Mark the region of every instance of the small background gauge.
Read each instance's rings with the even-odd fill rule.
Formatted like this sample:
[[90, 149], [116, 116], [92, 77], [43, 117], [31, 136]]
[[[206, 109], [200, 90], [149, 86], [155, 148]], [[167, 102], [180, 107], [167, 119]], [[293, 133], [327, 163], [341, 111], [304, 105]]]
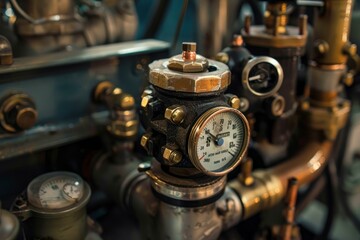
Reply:
[[225, 107], [217, 107], [206, 112], [196, 121], [190, 133], [188, 143], [188, 150], [190, 159], [194, 166], [207, 175], [219, 176], [224, 175], [236, 167], [240, 162], [244, 155], [249, 143], [249, 127], [246, 119], [242, 113], [236, 109]]
[[242, 78], [243, 86], [247, 89], [253, 94], [257, 96], [266, 97], [270, 96], [274, 94], [278, 91], [281, 86], [283, 79], [283, 71], [281, 65], [274, 59], [270, 57], [257, 57], [248, 61], [243, 70]]
[[75, 203], [79, 202], [84, 194], [84, 183], [82, 179], [77, 175], [73, 173], [65, 172], [54, 172], [42, 175], [34, 179], [29, 185], [27, 189], [27, 194], [29, 202], [34, 206], [38, 208], [47, 209], [58, 209], [68, 207]]

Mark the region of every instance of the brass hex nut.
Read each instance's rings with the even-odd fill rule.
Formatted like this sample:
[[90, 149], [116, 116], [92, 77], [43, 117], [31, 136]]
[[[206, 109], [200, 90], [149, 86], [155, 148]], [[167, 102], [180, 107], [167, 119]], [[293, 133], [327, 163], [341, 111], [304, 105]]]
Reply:
[[186, 110], [184, 106], [176, 105], [174, 105], [167, 108], [166, 108], [164, 116], [166, 119], [175, 124], [179, 124], [183, 122], [186, 115]]
[[152, 101], [153, 97], [151, 95], [147, 95], [143, 97], [142, 98], [141, 103], [141, 107], [144, 108], [146, 108], [151, 101]]
[[119, 102], [119, 106], [123, 109], [128, 109], [134, 107], [135, 103], [135, 98], [128, 94], [122, 94], [122, 95], [119, 100], [120, 100]]
[[146, 134], [142, 135], [140, 142], [140, 145], [146, 150], [148, 150], [148, 143], [152, 135], [151, 133], [144, 133]]
[[132, 137], [136, 135], [138, 131], [138, 121], [136, 120], [131, 120], [129, 121], [112, 121], [107, 127], [108, 132], [115, 136], [122, 137]]
[[240, 103], [241, 103], [239, 98], [235, 95], [229, 94], [228, 97], [228, 103], [232, 108], [239, 109], [240, 107]]
[[186, 73], [186, 72], [190, 73], [203, 72], [207, 70], [209, 64], [207, 59], [199, 55], [197, 55], [197, 57], [195, 61], [184, 61], [184, 60], [181, 55], [177, 55], [169, 59], [167, 67], [172, 70], [178, 71]]
[[150, 71], [149, 78], [149, 82], [154, 85], [165, 90], [178, 92], [195, 93], [201, 93], [212, 92], [221, 90], [225, 89], [230, 85], [231, 79], [231, 74], [227, 66], [220, 62], [212, 60], [208, 60], [210, 66], [208, 70], [204, 72], [199, 72], [195, 73], [174, 71], [168, 67], [168, 59], [161, 60], [155, 61], [149, 65]]
[[172, 149], [168, 147], [164, 147], [163, 152], [163, 158], [169, 166], [170, 165], [174, 165], [178, 163], [182, 160], [182, 155], [180, 151]]

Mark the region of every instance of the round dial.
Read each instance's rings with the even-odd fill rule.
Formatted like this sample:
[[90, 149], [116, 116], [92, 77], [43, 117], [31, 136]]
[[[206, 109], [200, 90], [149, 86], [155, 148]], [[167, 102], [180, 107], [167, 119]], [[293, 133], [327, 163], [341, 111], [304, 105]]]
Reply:
[[257, 57], [248, 61], [243, 70], [243, 74], [242, 79], [244, 87], [248, 89], [251, 93], [257, 96], [266, 97], [274, 94], [278, 91], [281, 86], [283, 79], [283, 71], [280, 64], [274, 59], [270, 57]]
[[65, 172], [54, 172], [42, 175], [34, 179], [29, 185], [27, 189], [27, 193], [29, 202], [34, 206], [39, 208], [48, 209], [58, 209], [62, 208], [69, 207], [80, 201], [84, 193], [84, 183], [82, 179], [77, 175], [73, 173]]
[[249, 142], [249, 127], [246, 119], [242, 113], [236, 109], [225, 107], [217, 107], [206, 112], [198, 119], [191, 130], [188, 142], [188, 150], [190, 159], [196, 168], [208, 175], [219, 176], [226, 174], [237, 166], [240, 162], [244, 155]]

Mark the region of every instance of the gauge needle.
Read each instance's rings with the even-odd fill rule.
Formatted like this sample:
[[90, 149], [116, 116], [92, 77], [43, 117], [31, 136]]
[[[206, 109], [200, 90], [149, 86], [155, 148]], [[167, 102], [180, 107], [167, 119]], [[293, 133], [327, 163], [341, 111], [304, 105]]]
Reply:
[[253, 76], [249, 78], [249, 82], [250, 81], [260, 80], [262, 77], [262, 76], [260, 73], [259, 75]]
[[234, 157], [235, 155], [228, 150], [228, 153]]
[[208, 132], [209, 134], [212, 138], [217, 146], [222, 146], [224, 142], [223, 138], [217, 137], [219, 136], [214, 136], [214, 135], [210, 133], [210, 131]]

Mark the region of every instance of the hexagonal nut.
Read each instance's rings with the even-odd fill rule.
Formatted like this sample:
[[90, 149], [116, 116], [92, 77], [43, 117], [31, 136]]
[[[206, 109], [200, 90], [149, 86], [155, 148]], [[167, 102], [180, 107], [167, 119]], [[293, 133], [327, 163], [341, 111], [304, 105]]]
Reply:
[[228, 103], [232, 108], [239, 109], [240, 107], [240, 100], [236, 95], [230, 94], [226, 94], [226, 96], [228, 99]]
[[167, 67], [172, 70], [178, 71], [186, 73], [190, 73], [203, 72], [207, 70], [209, 64], [208, 60], [200, 55], [197, 55], [197, 57], [195, 61], [184, 61], [182, 57], [182, 55], [177, 55], [171, 58], [170, 57]]
[[183, 122], [186, 115], [186, 108], [183, 106], [178, 105], [174, 105], [167, 108], [166, 108], [164, 116], [165, 118], [174, 124], [180, 124]]
[[133, 108], [135, 105], [135, 101], [134, 96], [133, 98], [130, 94], [120, 93], [122, 94], [118, 94], [114, 95], [115, 106], [120, 109], [123, 110], [127, 110]]
[[163, 158], [169, 166], [170, 165], [174, 165], [178, 163], [182, 160], [182, 155], [180, 151], [172, 149], [168, 147], [164, 147], [163, 154]]
[[153, 97], [151, 95], [147, 95], [143, 97], [142, 98], [141, 103], [141, 107], [143, 108], [147, 108], [148, 104], [152, 101]]
[[129, 137], [129, 138], [134, 136], [137, 135], [138, 129], [138, 121], [136, 120], [133, 120], [129, 121], [114, 121], [110, 123], [107, 127], [108, 132], [115, 136], [122, 137]]
[[195, 93], [204, 93], [213, 92], [217, 91], [224, 90], [230, 85], [231, 79], [231, 74], [228, 68], [228, 66], [220, 62], [212, 60], [208, 60], [209, 62], [209, 71], [197, 73], [185, 73], [172, 70], [168, 68], [167, 59], [163, 60], [155, 61], [149, 65], [150, 71], [149, 78], [149, 82], [154, 85], [165, 90], [178, 92]]
[[152, 133], [144, 133], [146, 134], [142, 135], [140, 142], [140, 145], [146, 150], [148, 150], [148, 143], [152, 135]]

